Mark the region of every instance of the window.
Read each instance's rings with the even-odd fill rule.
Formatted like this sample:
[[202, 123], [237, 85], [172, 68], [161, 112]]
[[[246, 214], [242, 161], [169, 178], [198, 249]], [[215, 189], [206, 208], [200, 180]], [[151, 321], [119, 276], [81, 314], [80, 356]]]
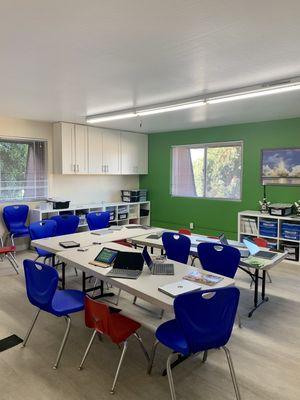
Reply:
[[27, 201], [32, 200], [38, 200], [45, 199], [48, 193], [47, 170], [47, 141], [15, 139], [8, 140], [0, 137], [0, 201], [23, 200]]
[[220, 143], [200, 145], [174, 146], [172, 149], [172, 173], [171, 194], [175, 196], [190, 197], [209, 198], [237, 200], [241, 199], [242, 154], [242, 142], [228, 143]]

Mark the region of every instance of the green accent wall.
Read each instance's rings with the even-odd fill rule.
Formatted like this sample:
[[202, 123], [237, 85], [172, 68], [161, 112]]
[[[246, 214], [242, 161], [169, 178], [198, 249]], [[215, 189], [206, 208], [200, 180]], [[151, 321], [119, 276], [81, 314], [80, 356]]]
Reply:
[[[140, 188], [148, 188], [151, 205], [151, 225], [175, 229], [183, 227], [189, 228], [189, 222], [194, 222], [194, 232], [206, 234], [216, 234], [224, 231], [231, 238], [237, 238], [237, 212], [244, 210], [258, 210], [258, 201], [262, 198], [263, 190], [260, 180], [261, 149], [270, 148], [300, 147], [300, 118], [234, 125], [164, 133], [149, 134], [149, 174], [140, 178]], [[243, 151], [243, 168], [242, 201], [217, 200], [194, 198], [171, 197], [170, 192], [171, 146], [176, 145], [231, 141], [242, 140], [244, 144]], [[300, 199], [300, 186], [267, 186], [267, 199], [272, 202], [293, 202]]]

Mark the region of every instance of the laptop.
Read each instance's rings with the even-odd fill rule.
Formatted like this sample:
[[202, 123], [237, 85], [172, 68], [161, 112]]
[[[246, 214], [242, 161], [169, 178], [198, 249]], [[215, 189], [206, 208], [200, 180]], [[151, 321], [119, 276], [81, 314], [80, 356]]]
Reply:
[[142, 255], [152, 275], [174, 275], [174, 264], [172, 263], [157, 262], [153, 262], [147, 250], [147, 249], [146, 245], [143, 250]]
[[229, 245], [229, 243], [224, 233], [223, 233], [219, 235], [218, 238], [221, 244], [225, 245]]
[[105, 268], [111, 267], [119, 251], [105, 247], [101, 249], [101, 250], [94, 260], [89, 262], [89, 264]]
[[271, 260], [277, 256], [277, 254], [272, 253], [274, 252], [267, 251], [263, 251], [253, 242], [249, 240], [245, 239], [243, 239], [243, 242], [249, 251], [250, 253], [250, 255], [261, 258], [269, 260]]
[[127, 252], [119, 251], [116, 257], [112, 268], [106, 276], [111, 277], [117, 278], [136, 279], [141, 275], [143, 268], [144, 261], [143, 257], [141, 253], [133, 252]]
[[201, 286], [199, 284], [186, 280], [182, 280], [177, 282], [167, 284], [158, 288], [159, 291], [172, 297], [175, 297], [184, 293], [201, 290]]

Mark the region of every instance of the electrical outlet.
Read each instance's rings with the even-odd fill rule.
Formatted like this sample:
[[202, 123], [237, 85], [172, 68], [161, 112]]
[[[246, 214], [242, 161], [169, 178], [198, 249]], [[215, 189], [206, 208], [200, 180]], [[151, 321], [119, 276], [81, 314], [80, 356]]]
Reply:
[[194, 224], [195, 223], [191, 222], [190, 222], [189, 226], [190, 224], [190, 229], [194, 229]]

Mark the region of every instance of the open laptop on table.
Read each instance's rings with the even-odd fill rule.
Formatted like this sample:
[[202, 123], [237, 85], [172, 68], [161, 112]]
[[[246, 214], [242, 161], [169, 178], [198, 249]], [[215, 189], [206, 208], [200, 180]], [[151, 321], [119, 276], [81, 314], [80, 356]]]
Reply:
[[152, 275], [174, 275], [174, 265], [173, 263], [169, 263], [159, 262], [157, 261], [153, 262], [147, 250], [147, 249], [146, 245], [143, 250], [142, 255]]
[[143, 257], [141, 253], [133, 252], [127, 252], [119, 251], [116, 257], [112, 268], [106, 276], [109, 277], [119, 278], [136, 279], [141, 275], [143, 268], [144, 261]]
[[245, 239], [243, 239], [243, 242], [248, 249], [250, 253], [250, 255], [268, 260], [271, 260], [277, 256], [277, 254], [269, 251], [264, 251], [260, 250], [259, 246], [258, 246], [253, 242], [249, 240]]

